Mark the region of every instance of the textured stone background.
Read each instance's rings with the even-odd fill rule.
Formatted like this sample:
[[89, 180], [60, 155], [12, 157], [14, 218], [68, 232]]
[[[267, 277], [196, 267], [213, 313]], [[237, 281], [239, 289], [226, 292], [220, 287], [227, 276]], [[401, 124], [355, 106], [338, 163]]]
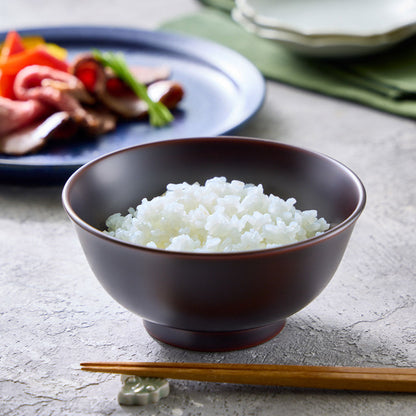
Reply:
[[[339, 160], [354, 170], [364, 182], [368, 193], [368, 202], [364, 213], [359, 220], [342, 263], [330, 284], [318, 298], [302, 311], [289, 318], [284, 331], [271, 341], [255, 348], [229, 353], [200, 353], [184, 351], [161, 344], [147, 335], [138, 317], [123, 309], [106, 294], [90, 271], [60, 200], [61, 188], [0, 186], [0, 416], [53, 415], [288, 415], [415, 415], [416, 395], [325, 391], [171, 381], [171, 395], [156, 405], [128, 408], [118, 406], [116, 398], [120, 385], [118, 376], [80, 373], [79, 362], [89, 360], [186, 361], [416, 367], [416, 358], [415, 191], [416, 127], [414, 122], [348, 103], [306, 92], [269, 81], [265, 105], [255, 118], [237, 133], [241, 135], [273, 139], [323, 152]], [[62, 24], [122, 24], [133, 27], [152, 28], [172, 16], [199, 9], [194, 0], [120, 1], [103, 6], [103, 2], [74, 0], [61, 2], [14, 0], [3, 5], [0, 29]]]

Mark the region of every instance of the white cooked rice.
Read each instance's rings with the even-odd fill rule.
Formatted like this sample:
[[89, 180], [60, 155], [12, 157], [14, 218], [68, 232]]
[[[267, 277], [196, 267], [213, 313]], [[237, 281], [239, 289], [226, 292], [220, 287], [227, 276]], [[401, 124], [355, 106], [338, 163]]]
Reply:
[[264, 195], [263, 185], [249, 185], [237, 180], [227, 181], [225, 177], [216, 177], [206, 181], [205, 185], [184, 183], [167, 185], [166, 193], [150, 200], [144, 199], [136, 209], [130, 208], [126, 216], [117, 213], [110, 216], [105, 223], [109, 230], [103, 231], [116, 238], [147, 247], [186, 252], [235, 252], [273, 248], [301, 241], [321, 234], [328, 229], [329, 225], [324, 218], [317, 218], [317, 210], [301, 211], [295, 208], [296, 199], [292, 198], [285, 200], [273, 195]]

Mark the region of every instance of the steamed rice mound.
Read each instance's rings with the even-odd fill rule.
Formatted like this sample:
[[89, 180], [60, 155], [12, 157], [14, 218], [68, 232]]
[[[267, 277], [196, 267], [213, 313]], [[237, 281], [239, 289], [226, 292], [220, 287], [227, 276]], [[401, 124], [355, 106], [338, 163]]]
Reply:
[[285, 200], [273, 195], [264, 195], [263, 185], [249, 185], [237, 180], [228, 181], [223, 177], [216, 177], [206, 181], [205, 185], [184, 183], [167, 185], [166, 193], [150, 200], [145, 198], [137, 208], [128, 208], [128, 214], [124, 216], [119, 213], [111, 215], [106, 222], [107, 229], [105, 233], [121, 240], [152, 248], [186, 252], [235, 252], [273, 248], [301, 241], [319, 235], [328, 229], [329, 225], [324, 218], [317, 218], [317, 210], [301, 211], [295, 208], [296, 199], [292, 198]]

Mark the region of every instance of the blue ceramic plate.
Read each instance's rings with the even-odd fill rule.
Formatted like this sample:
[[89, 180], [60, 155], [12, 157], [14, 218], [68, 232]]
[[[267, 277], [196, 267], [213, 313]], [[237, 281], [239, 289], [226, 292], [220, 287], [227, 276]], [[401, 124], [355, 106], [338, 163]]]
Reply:
[[[79, 167], [90, 160], [109, 152], [133, 145], [162, 140], [203, 136], [215, 136], [229, 133], [239, 127], [256, 113], [263, 103], [265, 91], [265, 81], [257, 69], [247, 60], [236, 52], [211, 42], [161, 31], [149, 31], [112, 27], [52, 27], [22, 30], [18, 32], [24, 36], [36, 34], [67, 49], [70, 62], [77, 54], [94, 49], [118, 51], [123, 52], [129, 64], [154, 66], [159, 65], [169, 66], [172, 73], [171, 78], [181, 83], [184, 87], [186, 96], [174, 114], [175, 120], [168, 126], [161, 128], [153, 128], [145, 121], [120, 124], [114, 132], [102, 136], [93, 140], [77, 141], [60, 145], [55, 144], [36, 154], [17, 157], [0, 155], [0, 182], [31, 181], [35, 180], [42, 183], [57, 182], [64, 180]], [[0, 39], [4, 38], [6, 34], [1, 32]]]

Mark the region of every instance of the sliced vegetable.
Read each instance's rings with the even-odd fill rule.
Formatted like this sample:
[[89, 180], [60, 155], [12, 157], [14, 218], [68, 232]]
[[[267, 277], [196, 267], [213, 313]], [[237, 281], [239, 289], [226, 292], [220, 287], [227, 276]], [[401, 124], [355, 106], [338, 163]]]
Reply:
[[14, 81], [16, 77], [16, 75], [3, 74], [0, 73], [0, 96], [7, 98], [14, 99], [15, 99], [14, 90]]
[[[0, 64], [4, 63], [12, 56], [19, 53], [24, 51], [24, 46], [21, 38], [18, 33], [14, 31], [10, 31], [7, 35], [5, 40], [2, 46], [0, 54]], [[3, 74], [0, 69], [0, 95], [9, 98], [14, 98], [13, 86], [15, 75]]]
[[25, 67], [31, 65], [39, 65], [48, 66], [63, 71], [68, 72], [69, 66], [66, 60], [67, 53], [65, 49], [53, 44], [47, 44], [43, 38], [39, 36], [22, 37], [15, 31], [9, 31], [2, 45], [0, 53], [0, 96], [12, 99], [15, 99], [13, 88], [15, 78], [18, 72]]
[[44, 47], [45, 47], [48, 52], [53, 56], [58, 59], [64, 61], [67, 59], [68, 54], [66, 49], [55, 44], [51, 43], [45, 43]]
[[41, 36], [35, 35], [31, 35], [33, 36], [23, 36], [22, 39], [21, 39], [25, 49], [31, 49], [39, 45], [45, 44], [45, 41], [43, 37]]
[[44, 45], [39, 45], [34, 48], [22, 51], [9, 56], [5, 61], [0, 61], [0, 95], [14, 100], [13, 84], [16, 76], [19, 71], [29, 65], [39, 65], [46, 66], [66, 72], [68, 72], [69, 66], [65, 60], [58, 59], [46, 50]]
[[174, 118], [172, 114], [166, 106], [159, 102], [154, 102], [149, 96], [147, 92], [147, 87], [136, 79], [130, 71], [122, 54], [120, 53], [105, 52], [103, 53], [95, 49], [93, 52], [94, 57], [105, 66], [110, 67], [114, 74], [118, 77], [130, 87], [138, 97], [145, 101], [148, 106], [148, 110], [150, 122], [153, 126], [161, 127], [171, 122]]
[[31, 65], [41, 65], [46, 66], [66, 72], [68, 72], [69, 66], [67, 62], [57, 58], [52, 55], [41, 45], [34, 48], [12, 55], [7, 61], [0, 64], [0, 69], [3, 74], [16, 74], [25, 67]]
[[[8, 45], [6, 41], [9, 36], [13, 39], [13, 37], [18, 39], [21, 47], [14, 51], [15, 53], [34, 48], [40, 45], [44, 46], [47, 51], [52, 55], [58, 59], [65, 60], [68, 54], [66, 49], [60, 46], [53, 43], [47, 43], [43, 37], [39, 36], [26, 36], [22, 37], [16, 32], [9, 32], [4, 43], [0, 45], [0, 49], [1, 49]], [[11, 35], [13, 33], [16, 35]]]
[[9, 57], [18, 53], [23, 52], [25, 48], [22, 42], [20, 35], [14, 31], [9, 31], [1, 49], [0, 58], [0, 63], [6, 62]]

